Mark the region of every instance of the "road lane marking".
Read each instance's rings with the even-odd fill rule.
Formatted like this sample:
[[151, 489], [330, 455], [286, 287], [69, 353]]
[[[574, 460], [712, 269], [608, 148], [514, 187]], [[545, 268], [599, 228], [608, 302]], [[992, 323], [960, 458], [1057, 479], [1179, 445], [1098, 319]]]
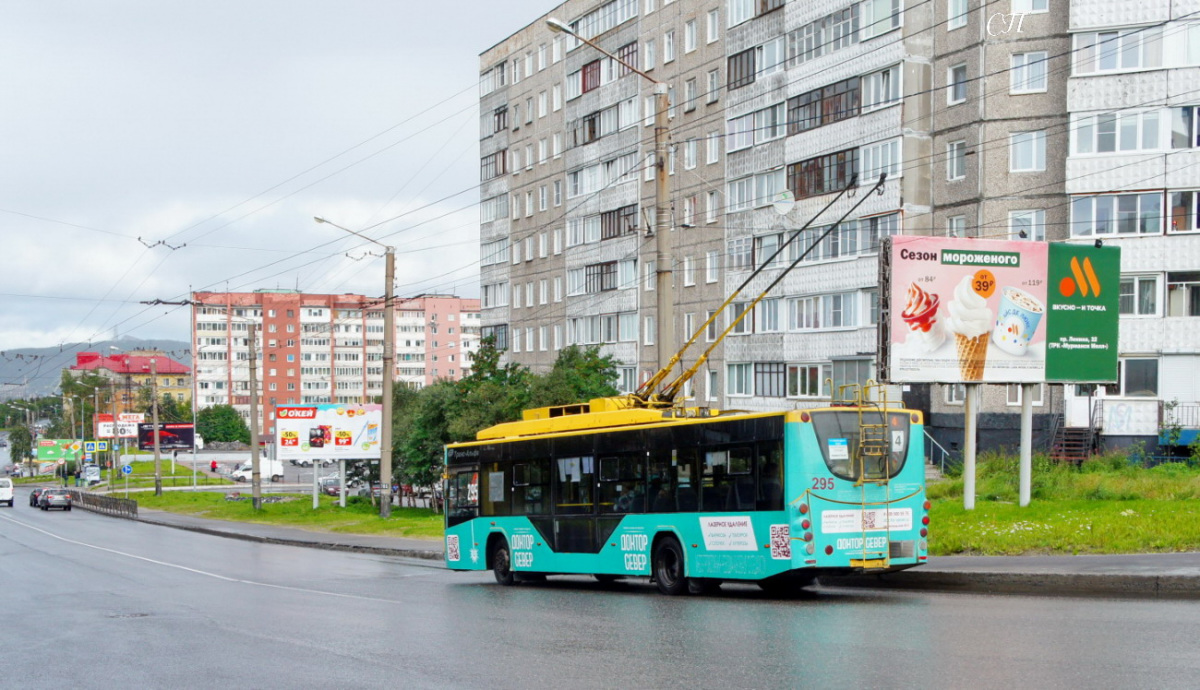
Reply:
[[0, 519], [19, 525], [66, 543], [84, 547], [164, 567], [176, 569], [228, 582], [301, 593], [315, 594], [339, 598], [396, 604], [408, 603], [401, 600], [376, 598], [300, 587], [281, 585], [225, 576], [213, 572], [202, 570], [179, 564], [154, 559], [64, 537], [35, 526], [0, 514]]

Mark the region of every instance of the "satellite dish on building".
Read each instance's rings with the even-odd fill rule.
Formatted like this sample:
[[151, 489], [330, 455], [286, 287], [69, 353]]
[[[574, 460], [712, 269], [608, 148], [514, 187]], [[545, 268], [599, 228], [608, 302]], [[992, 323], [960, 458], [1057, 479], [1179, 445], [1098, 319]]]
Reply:
[[784, 190], [774, 195], [772, 199], [772, 206], [777, 213], [782, 216], [786, 215], [795, 207], [795, 199], [793, 194], [788, 190]]

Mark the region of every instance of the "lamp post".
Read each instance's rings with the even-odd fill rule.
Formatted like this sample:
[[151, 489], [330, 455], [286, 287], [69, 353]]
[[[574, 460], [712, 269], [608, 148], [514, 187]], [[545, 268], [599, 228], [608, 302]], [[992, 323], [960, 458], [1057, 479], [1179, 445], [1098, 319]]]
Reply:
[[317, 223], [325, 223], [383, 247], [385, 251], [384, 346], [383, 358], [382, 405], [382, 422], [380, 468], [381, 499], [380, 516], [384, 518], [390, 517], [392, 494], [392, 417], [395, 335], [393, 301], [394, 266], [394, 247], [383, 244], [358, 232], [329, 221], [321, 217], [313, 217]]
[[673, 262], [671, 250], [671, 236], [669, 198], [668, 139], [668, 120], [669, 102], [668, 85], [656, 79], [579, 34], [562, 21], [549, 17], [546, 21], [548, 27], [553, 31], [567, 34], [584, 43], [653, 84], [655, 99], [654, 139], [655, 159], [655, 224], [656, 318], [657, 326], [656, 341], [657, 361], [660, 369], [665, 368], [669, 363], [675, 347]]

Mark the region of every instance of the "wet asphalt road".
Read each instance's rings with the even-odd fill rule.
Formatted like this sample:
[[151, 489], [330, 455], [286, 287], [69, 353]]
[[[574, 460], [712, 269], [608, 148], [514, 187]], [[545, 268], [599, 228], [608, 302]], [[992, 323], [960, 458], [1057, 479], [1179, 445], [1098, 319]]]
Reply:
[[665, 598], [644, 582], [604, 587], [585, 578], [555, 578], [544, 584], [501, 589], [485, 574], [447, 572], [434, 563], [230, 540], [85, 513], [45, 513], [26, 507], [23, 489], [13, 510], [0, 509], [0, 582], [4, 582], [4, 677], [35, 679], [37, 687], [256, 688], [348, 687], [487, 688], [590, 688], [967, 687], [1193, 687], [1200, 668], [1200, 602], [818, 590], [792, 600], [769, 599], [751, 587], [726, 585], [716, 597]]

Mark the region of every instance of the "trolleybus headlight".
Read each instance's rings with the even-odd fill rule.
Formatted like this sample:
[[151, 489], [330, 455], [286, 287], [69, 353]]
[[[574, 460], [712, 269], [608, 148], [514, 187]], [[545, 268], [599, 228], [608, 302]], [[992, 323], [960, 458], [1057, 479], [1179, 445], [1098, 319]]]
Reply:
[[811, 527], [811, 523], [808, 519], [804, 519], [801, 523], [801, 527], [806, 530], [810, 528]]
[[811, 542], [806, 545], [805, 550], [807, 555], [813, 555], [815, 550], [815, 545]]
[[834, 550], [832, 545], [827, 545], [824, 550], [826, 555], [832, 555], [832, 554]]
[[807, 514], [809, 510], [809, 506], [802, 502], [799, 506], [799, 512], [803, 515]]

